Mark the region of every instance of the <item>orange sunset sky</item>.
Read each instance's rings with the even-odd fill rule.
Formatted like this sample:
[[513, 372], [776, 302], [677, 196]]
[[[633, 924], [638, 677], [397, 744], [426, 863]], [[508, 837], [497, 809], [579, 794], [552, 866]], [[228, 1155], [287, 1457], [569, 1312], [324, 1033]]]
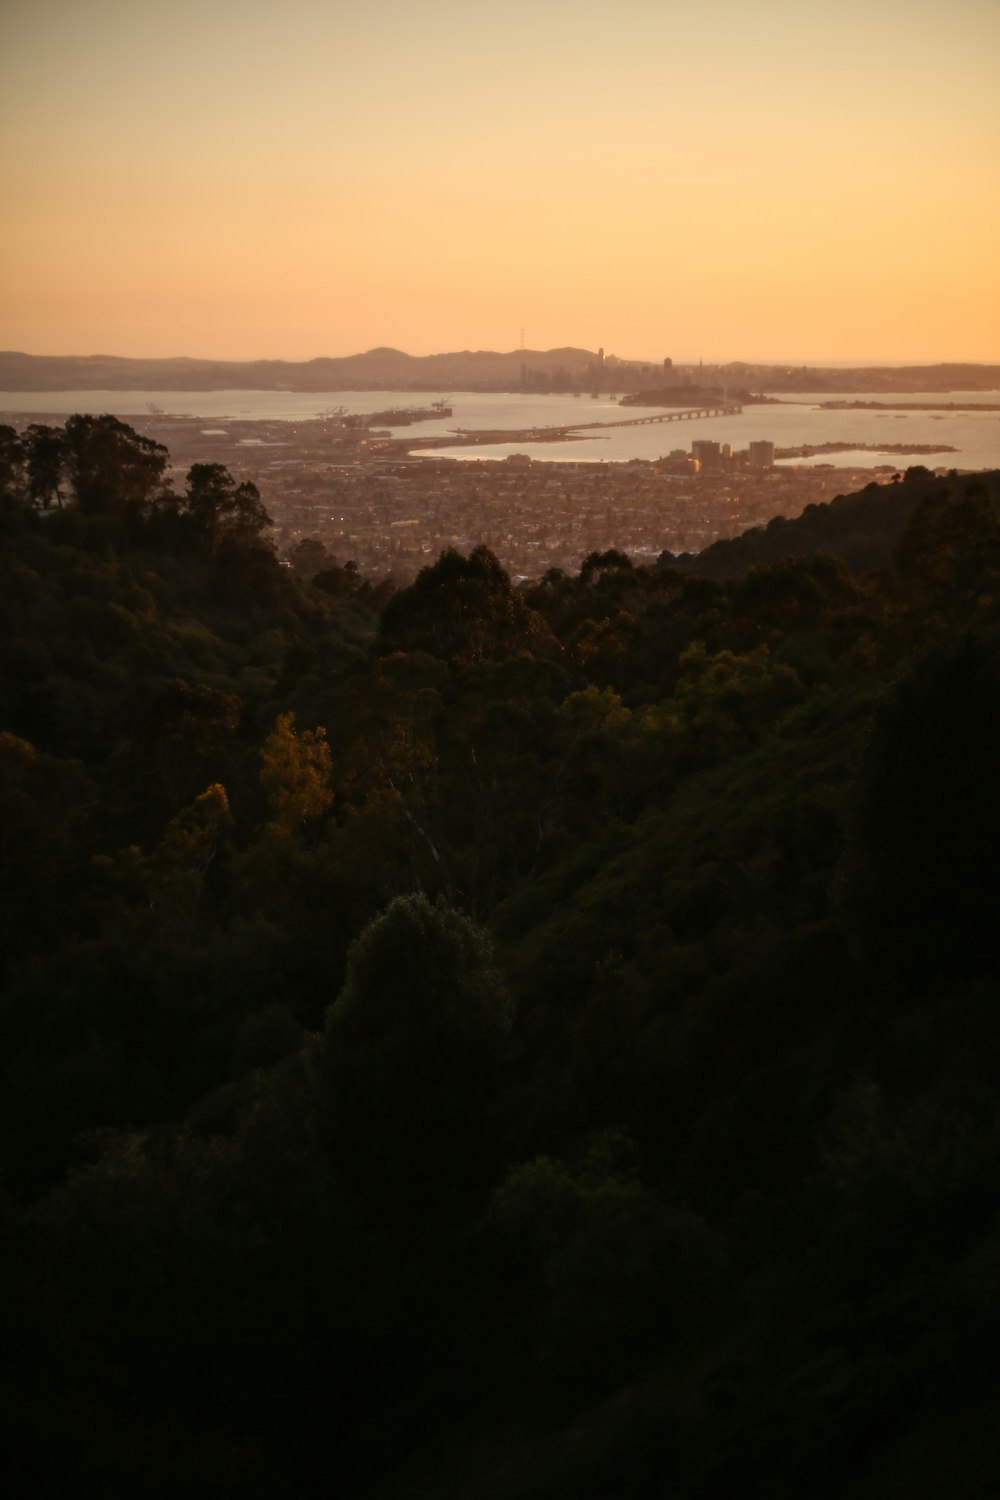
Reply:
[[391, 344], [415, 354], [473, 348], [541, 347], [574, 344], [636, 358], [850, 361], [1000, 360], [1000, 4], [995, 0], [604, 0], [387, 0], [358, 7], [333, 0], [5, 0], [0, 15], [3, 205], [0, 346], [35, 353], [306, 359]]

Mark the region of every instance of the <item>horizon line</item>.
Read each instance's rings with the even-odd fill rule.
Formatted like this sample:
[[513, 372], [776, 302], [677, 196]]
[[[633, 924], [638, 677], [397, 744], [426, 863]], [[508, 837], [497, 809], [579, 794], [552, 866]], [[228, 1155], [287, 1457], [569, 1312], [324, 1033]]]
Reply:
[[[382, 351], [415, 360], [422, 360], [471, 355], [495, 355], [500, 357], [548, 355], [570, 348], [597, 357], [597, 352], [580, 345], [563, 344], [547, 348], [516, 348], [509, 350], [478, 348], [442, 350], [416, 355], [392, 345], [377, 345], [348, 354], [324, 354], [295, 358], [279, 355], [266, 355], [250, 357], [182, 354], [160, 355], [115, 354], [102, 351], [82, 353], [36, 354], [26, 350], [0, 349], [0, 358], [12, 356], [33, 359], [115, 360], [152, 363], [188, 362], [192, 363], [242, 365], [265, 364], [304, 365], [327, 361], [353, 360]], [[962, 365], [988, 367], [1000, 363], [1000, 353], [996, 359], [930, 357], [901, 359], [892, 357], [855, 359], [781, 358], [756, 359], [746, 358], [708, 359], [672, 359], [673, 367], [695, 367], [706, 364], [710, 369], [741, 365], [796, 369], [821, 369], [920, 368], [926, 366]], [[604, 357], [626, 364], [660, 366], [663, 358], [610, 355]]]

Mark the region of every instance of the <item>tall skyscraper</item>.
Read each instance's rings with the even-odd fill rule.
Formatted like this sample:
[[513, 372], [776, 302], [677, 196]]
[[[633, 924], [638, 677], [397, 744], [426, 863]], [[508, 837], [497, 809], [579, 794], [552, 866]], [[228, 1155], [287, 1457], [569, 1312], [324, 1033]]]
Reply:
[[766, 468], [773, 467], [775, 446], [773, 442], [764, 440], [760, 440], [749, 443], [749, 463], [751, 468]]

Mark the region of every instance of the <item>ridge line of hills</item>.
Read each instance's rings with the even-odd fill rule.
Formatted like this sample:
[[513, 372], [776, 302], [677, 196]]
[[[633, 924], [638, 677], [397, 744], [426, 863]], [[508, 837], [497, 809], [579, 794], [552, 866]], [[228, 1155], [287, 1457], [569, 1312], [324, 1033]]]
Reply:
[[[754, 526], [734, 537], [719, 539], [698, 553], [664, 554], [660, 563], [692, 575], [720, 580], [738, 578], [757, 566], [775, 566], [793, 558], [805, 559], [828, 552], [840, 558], [854, 577], [890, 567], [892, 558], [920, 500], [931, 494], [945, 491], [950, 483], [919, 464], [907, 469], [901, 482], [886, 484], [870, 483], [860, 490], [840, 494], [827, 501], [810, 504], [798, 517], [773, 516], [765, 525]], [[961, 475], [962, 486], [974, 483], [983, 487], [995, 509], [1000, 510], [1000, 470], [992, 469]]]
[[[0, 391], [85, 389], [146, 390], [283, 389], [314, 392], [341, 389], [436, 389], [447, 386], [469, 389], [511, 389], [520, 386], [524, 366], [535, 376], [560, 377], [583, 388], [593, 376], [598, 357], [594, 351], [569, 346], [547, 350], [478, 351], [464, 350], [417, 357], [387, 346], [344, 357], [322, 357], [299, 362], [276, 359], [233, 361], [184, 357], [145, 359], [100, 354], [52, 356], [0, 350]], [[1000, 364], [953, 363], [844, 369], [815, 366], [793, 367], [734, 361], [703, 369], [702, 378], [755, 383], [772, 390], [877, 391], [881, 390], [936, 391], [951, 389], [1000, 389]], [[648, 379], [660, 364], [634, 360], [612, 360], [609, 364], [617, 380]], [[602, 380], [608, 381], [608, 364]]]
[[379, 347], [346, 357], [320, 357], [302, 362], [273, 359], [234, 361], [189, 358], [143, 359], [98, 354], [89, 356], [36, 356], [0, 350], [0, 388], [43, 389], [77, 388], [124, 389], [171, 389], [221, 389], [232, 388], [257, 389], [274, 387], [305, 391], [421, 384], [429, 386], [518, 376], [522, 363], [530, 360], [532, 368], [551, 373], [561, 369], [578, 374], [596, 361], [596, 354], [583, 349], [565, 348], [543, 351], [518, 350], [507, 353], [469, 350], [415, 357], [392, 347]]

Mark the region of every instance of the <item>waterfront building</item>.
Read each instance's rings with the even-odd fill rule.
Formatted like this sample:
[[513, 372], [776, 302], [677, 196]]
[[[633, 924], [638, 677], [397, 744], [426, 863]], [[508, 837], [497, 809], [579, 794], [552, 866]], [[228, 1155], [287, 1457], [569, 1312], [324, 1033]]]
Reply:
[[750, 441], [749, 448], [749, 463], [751, 468], [766, 468], [773, 467], [774, 461], [774, 443], [766, 440]]

